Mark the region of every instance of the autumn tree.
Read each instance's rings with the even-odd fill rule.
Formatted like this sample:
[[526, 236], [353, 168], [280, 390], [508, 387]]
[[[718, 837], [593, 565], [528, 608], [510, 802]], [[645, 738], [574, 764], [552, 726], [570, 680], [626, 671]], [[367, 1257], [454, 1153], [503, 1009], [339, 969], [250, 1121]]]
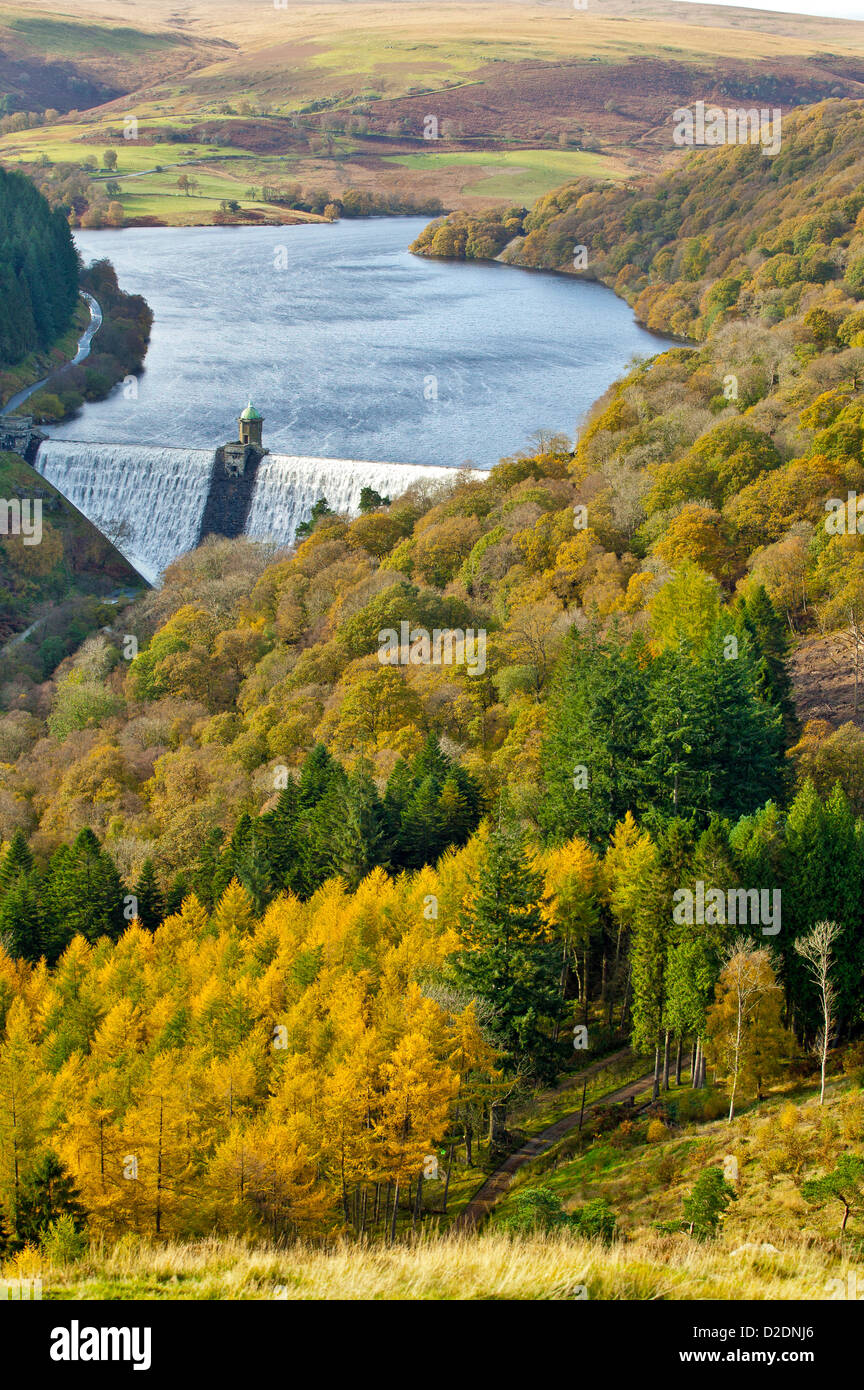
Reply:
[[716, 1001], [708, 1010], [706, 1048], [709, 1058], [730, 1081], [729, 1123], [733, 1120], [739, 1084], [752, 1081], [758, 1097], [764, 1080], [777, 1073], [783, 1057], [789, 1050], [789, 1042], [781, 1021], [783, 1002], [782, 991], [776, 980], [768, 950], [755, 948], [744, 937], [738, 937], [728, 949], [716, 988]]

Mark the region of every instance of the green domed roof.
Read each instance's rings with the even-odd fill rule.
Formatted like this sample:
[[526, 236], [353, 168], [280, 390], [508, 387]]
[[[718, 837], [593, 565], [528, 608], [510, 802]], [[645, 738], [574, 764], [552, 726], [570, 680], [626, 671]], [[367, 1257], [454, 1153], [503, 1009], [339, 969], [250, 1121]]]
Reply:
[[251, 399], [239, 418], [244, 421], [257, 420], [262, 420], [263, 418], [253, 405], [252, 406]]

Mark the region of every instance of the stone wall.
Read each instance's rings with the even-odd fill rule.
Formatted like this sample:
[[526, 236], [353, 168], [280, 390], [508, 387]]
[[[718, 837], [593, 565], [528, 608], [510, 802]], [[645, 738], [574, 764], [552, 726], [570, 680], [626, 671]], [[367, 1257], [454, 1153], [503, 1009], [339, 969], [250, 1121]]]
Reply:
[[252, 499], [258, 467], [264, 452], [249, 445], [246, 452], [247, 461], [244, 472], [238, 476], [226, 472], [224, 447], [219, 446], [216, 452], [207, 500], [202, 518], [198, 541], [211, 534], [234, 538], [243, 534]]

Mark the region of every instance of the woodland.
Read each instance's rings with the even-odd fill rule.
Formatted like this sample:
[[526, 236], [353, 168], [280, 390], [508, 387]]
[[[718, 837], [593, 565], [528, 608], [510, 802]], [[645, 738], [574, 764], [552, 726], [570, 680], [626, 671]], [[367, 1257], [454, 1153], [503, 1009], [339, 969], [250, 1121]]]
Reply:
[[[641, 362], [608, 390], [574, 440], [541, 432], [481, 481], [459, 471], [443, 485], [421, 484], [350, 519], [322, 506], [294, 551], [214, 538], [168, 567], [163, 584], [63, 659], [47, 680], [19, 670], [3, 682], [0, 724], [0, 1196], [8, 1248], [75, 1249], [84, 1232], [187, 1238], [212, 1233], [277, 1240], [355, 1234], [384, 1240], [448, 1213], [449, 1184], [513, 1147], [513, 1111], [572, 1069], [582, 1027], [591, 1060], [626, 1043], [645, 1063], [660, 1130], [678, 1121], [664, 1103], [685, 1074], [692, 1113], [709, 1122], [753, 1112], [798, 1078], [823, 1099], [843, 1064], [860, 1077], [864, 992], [864, 744], [856, 705], [864, 618], [864, 549], [846, 504], [864, 485], [864, 114], [855, 103], [833, 99], [789, 116], [779, 156], [740, 146], [700, 152], [641, 188], [571, 185], [503, 218], [456, 213], [420, 234], [418, 253], [476, 256], [571, 272], [579, 247], [587, 248], [587, 273], [615, 287], [646, 325], [688, 340]], [[860, 1187], [864, 1167], [859, 1114], [808, 1151], [765, 1161], [794, 1171], [800, 1199], [833, 1223], [839, 1192]], [[421, 630], [471, 627], [487, 634], [487, 668], [379, 661], [380, 633], [406, 622]], [[847, 717], [815, 715], [800, 693], [809, 653], [830, 648], [855, 694]], [[665, 1234], [712, 1239], [734, 1194], [713, 1166]], [[709, 909], [688, 920], [673, 909], [681, 893], [706, 904], [740, 891], [749, 919]], [[615, 1211], [570, 1211], [591, 1238], [613, 1240]], [[536, 1197], [511, 1214], [517, 1231], [544, 1225]]]

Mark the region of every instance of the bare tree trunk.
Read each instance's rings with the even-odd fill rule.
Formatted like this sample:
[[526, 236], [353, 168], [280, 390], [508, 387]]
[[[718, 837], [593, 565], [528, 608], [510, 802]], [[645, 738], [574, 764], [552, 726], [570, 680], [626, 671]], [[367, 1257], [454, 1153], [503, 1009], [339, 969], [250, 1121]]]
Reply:
[[664, 1039], [663, 1079], [663, 1090], [668, 1092], [669, 1088], [670, 1052], [670, 1037], [669, 1030], [666, 1029]]
[[392, 1188], [392, 1182], [388, 1181], [385, 1193], [383, 1208], [381, 1216], [382, 1222], [382, 1226], [386, 1232], [390, 1209], [390, 1199]]
[[655, 1057], [653, 1081], [652, 1094], [652, 1102], [658, 1099], [660, 1088], [660, 1060], [661, 1052], [659, 1040], [655, 1045]]
[[628, 971], [625, 986], [624, 995], [622, 1001], [620, 1020], [620, 1026], [623, 1031], [629, 999], [632, 969], [628, 963]]
[[490, 1110], [489, 1143], [494, 1146], [501, 1138], [506, 1128], [506, 1105], [500, 1101], [491, 1103]]
[[452, 1142], [449, 1147], [448, 1158], [443, 1197], [443, 1212], [446, 1214], [447, 1209], [449, 1186], [451, 1174], [453, 1155], [455, 1146]]
[[680, 1088], [681, 1084], [682, 1066], [682, 1039], [679, 1035], [677, 1042], [675, 1073], [676, 1088]]
[[607, 1026], [611, 1031], [613, 1024], [615, 993], [617, 988], [619, 976], [620, 946], [621, 946], [622, 928], [619, 924], [616, 942], [616, 947], [614, 960], [612, 970], [612, 986], [609, 996], [607, 1019]]
[[392, 1219], [390, 1229], [390, 1243], [395, 1243], [397, 1225], [398, 1205], [399, 1199], [400, 1183], [397, 1176], [394, 1196], [392, 1214]]
[[417, 1221], [421, 1211], [423, 1184], [424, 1180], [422, 1171], [417, 1181], [416, 1194], [412, 1212], [412, 1231], [416, 1231]]

